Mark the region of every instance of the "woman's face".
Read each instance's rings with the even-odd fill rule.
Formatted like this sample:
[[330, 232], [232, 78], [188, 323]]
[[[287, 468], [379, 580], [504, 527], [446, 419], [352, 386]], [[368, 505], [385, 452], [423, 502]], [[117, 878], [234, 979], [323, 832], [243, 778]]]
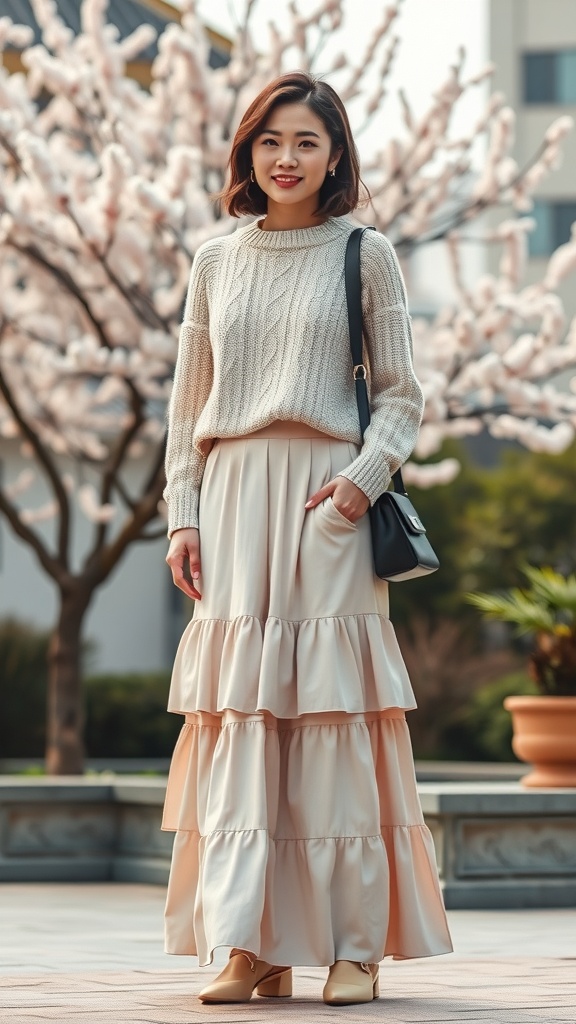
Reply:
[[281, 205], [296, 205], [316, 198], [329, 170], [335, 167], [341, 154], [341, 149], [333, 152], [332, 141], [323, 123], [305, 103], [287, 103], [276, 107], [268, 117], [252, 144], [252, 162], [257, 183], [266, 194], [269, 200]]

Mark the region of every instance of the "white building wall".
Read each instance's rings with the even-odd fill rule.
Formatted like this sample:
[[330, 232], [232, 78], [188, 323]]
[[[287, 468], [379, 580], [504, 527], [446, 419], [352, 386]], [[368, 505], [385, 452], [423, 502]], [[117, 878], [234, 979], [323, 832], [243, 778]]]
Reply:
[[[444, 305], [452, 305], [460, 301], [455, 287], [446, 244], [442, 241], [424, 245], [412, 254], [405, 268], [406, 281], [411, 315], [433, 316]], [[461, 261], [464, 281], [472, 283], [486, 271], [487, 260], [486, 247], [482, 245], [463, 243], [461, 251], [462, 257]], [[479, 234], [476, 224], [474, 233]]]
[[[84, 636], [95, 645], [89, 657], [89, 672], [126, 671], [153, 671], [170, 667], [174, 647], [185, 620], [184, 598], [173, 586], [170, 572], [164, 561], [167, 548], [167, 539], [132, 545], [101, 589], [87, 612]], [[16, 537], [4, 517], [0, 516], [0, 618], [13, 617], [42, 628], [51, 628], [56, 618], [58, 597], [56, 587], [47, 576], [30, 548]], [[0, 459], [3, 483], [13, 482], [22, 469], [30, 468], [31, 462], [22, 458], [15, 443], [1, 442]], [[88, 548], [95, 527], [76, 508], [73, 520], [74, 538], [73, 548], [76, 567]], [[24, 508], [39, 508], [47, 501], [48, 491], [40, 479], [18, 501]], [[125, 478], [129, 487], [146, 468], [144, 462], [135, 460]], [[54, 521], [33, 526], [49, 544], [53, 543]]]
[[[516, 138], [514, 155], [521, 167], [537, 153], [546, 130], [555, 119], [566, 114], [576, 119], [576, 105], [544, 104], [525, 104], [523, 98], [522, 53], [533, 51], [560, 50], [576, 48], [576, 0], [490, 0], [490, 58], [496, 65], [493, 87], [504, 92], [507, 101], [516, 112]], [[545, 199], [576, 200], [576, 130], [564, 141], [562, 166], [550, 174], [539, 187], [537, 197]], [[569, 316], [576, 314], [576, 291], [573, 277], [563, 284], [560, 293]], [[532, 258], [527, 272], [526, 283], [532, 283], [542, 278], [547, 262], [547, 258]], [[490, 265], [495, 267], [495, 256]]]
[[[427, 44], [425, 53], [420, 54], [423, 73], [416, 75], [413, 63], [404, 69], [404, 79], [399, 73], [403, 55], [413, 54], [413, 33], [418, 32], [418, 23], [411, 21], [401, 48], [399, 61], [393, 72], [389, 91], [394, 92], [395, 76], [398, 72], [398, 85], [404, 85], [411, 103], [416, 95], [416, 111], [420, 116], [430, 102], [429, 92], [443, 80], [460, 43], [467, 48], [464, 77], [480, 71], [489, 61], [488, 0], [472, 3], [461, 0], [457, 11], [452, 10], [452, 14], [463, 20], [456, 29], [452, 24], [447, 34], [446, 22], [431, 13], [432, 3], [415, 7], [411, 17], [416, 19], [418, 11], [430, 21], [425, 24]], [[440, 241], [417, 247], [403, 263], [411, 312], [415, 315], [432, 316], [445, 305], [459, 304], [460, 297], [456, 289], [445, 242]], [[483, 114], [490, 89], [487, 84], [468, 92], [456, 103], [451, 120], [452, 137], [467, 135], [471, 123], [475, 123]], [[471, 285], [488, 269], [488, 257], [486, 245], [468, 241], [461, 246], [460, 254], [463, 279]], [[478, 140], [472, 150], [473, 168], [479, 172], [486, 147], [486, 140]], [[469, 226], [461, 225], [460, 232], [476, 239], [482, 232], [482, 225], [477, 220]], [[412, 9], [409, 3], [403, 13], [401, 25], [408, 25], [406, 19]], [[400, 124], [392, 129], [401, 136], [404, 127]], [[426, 83], [427, 93], [423, 93], [422, 82]], [[445, 48], [449, 38], [449, 51]]]

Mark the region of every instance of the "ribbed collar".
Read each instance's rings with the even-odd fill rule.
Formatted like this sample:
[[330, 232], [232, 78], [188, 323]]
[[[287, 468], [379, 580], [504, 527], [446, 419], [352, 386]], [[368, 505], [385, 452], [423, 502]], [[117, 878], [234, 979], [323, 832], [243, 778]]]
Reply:
[[235, 235], [244, 243], [261, 249], [276, 250], [282, 249], [289, 250], [305, 249], [314, 246], [326, 244], [341, 236], [347, 222], [344, 218], [330, 217], [322, 224], [311, 227], [286, 230], [264, 230], [260, 228], [258, 221], [238, 230]]

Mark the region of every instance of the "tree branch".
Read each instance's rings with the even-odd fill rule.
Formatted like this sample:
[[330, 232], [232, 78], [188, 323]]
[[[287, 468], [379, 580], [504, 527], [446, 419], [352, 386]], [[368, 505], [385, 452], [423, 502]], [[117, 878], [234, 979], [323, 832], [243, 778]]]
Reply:
[[158, 516], [157, 506], [161, 498], [164, 485], [164, 475], [159, 471], [157, 479], [153, 482], [153, 486], [143, 496], [136, 506], [133, 516], [124, 525], [117, 537], [108, 545], [92, 551], [84, 563], [84, 573], [97, 577], [97, 583], [101, 583], [107, 578], [130, 544], [141, 539], [144, 528]]
[[33, 244], [21, 245], [12, 240], [8, 240], [8, 244], [22, 255], [27, 257], [33, 262], [41, 266], [48, 274], [52, 276], [62, 285], [65, 290], [75, 298], [84, 311], [95, 331], [103, 347], [110, 349], [110, 344], [103, 327], [92, 311], [84, 295], [72, 276], [63, 268], [51, 262], [46, 255]]
[[151, 468], [150, 472], [143, 489], [146, 494], [153, 486], [159, 472], [163, 470], [165, 457], [167, 437], [166, 432], [160, 444]]
[[[162, 329], [169, 333], [170, 325], [157, 312], [148, 297], [134, 286], [128, 289], [122, 283], [95, 245], [87, 240], [78, 221], [70, 207], [67, 201], [65, 206], [66, 212], [95, 261], [102, 267], [107, 276], [109, 281], [129, 304], [130, 308], [134, 310], [145, 325]], [[144, 314], [148, 311], [148, 317]]]
[[49, 452], [42, 443], [39, 437], [24, 417], [12, 393], [4, 374], [0, 368], [0, 392], [12, 414], [20, 430], [22, 436], [30, 443], [39, 464], [44, 470], [53, 489], [60, 511], [58, 535], [58, 556], [63, 566], [67, 569], [70, 519], [70, 511], [68, 498], [57, 468]]
[[6, 495], [0, 489], [0, 511], [6, 518], [14, 531], [36, 554], [42, 566], [51, 578], [61, 585], [68, 576], [65, 566], [52, 556], [44, 545], [39, 535], [21, 520], [18, 510], [10, 501]]
[[116, 475], [113, 481], [113, 486], [126, 506], [130, 511], [134, 512], [137, 504], [130, 496], [121, 479]]
[[484, 210], [490, 207], [494, 207], [501, 203], [504, 194], [519, 184], [527, 173], [538, 161], [545, 151], [547, 144], [543, 143], [532, 157], [511, 181], [500, 189], [499, 196], [495, 199], [481, 198], [465, 205], [455, 212], [441, 225], [431, 229], [432, 233], [415, 238], [411, 236], [400, 237], [395, 243], [395, 247], [411, 250], [419, 246], [444, 239], [447, 233], [456, 229], [464, 223], [476, 218], [481, 215]]
[[[63, 268], [51, 262], [37, 247], [32, 245], [22, 246], [10, 240], [8, 244], [17, 251], [26, 256], [33, 262], [38, 263], [50, 275], [56, 278], [66, 291], [74, 297], [84, 311], [95, 331], [102, 346], [110, 350], [114, 350], [101, 323], [96, 317], [90, 307], [85, 296], [71, 275]], [[125, 382], [130, 391], [142, 401], [141, 395], [133, 382], [126, 376]]]
[[[133, 394], [131, 398], [131, 406], [133, 417], [133, 421], [130, 425], [119, 437], [103, 469], [100, 499], [102, 504], [109, 503], [112, 490], [116, 482], [117, 474], [121, 466], [131, 441], [135, 438], [144, 421], [141, 399]], [[97, 527], [94, 550], [99, 549], [105, 541], [108, 523], [102, 523]]]

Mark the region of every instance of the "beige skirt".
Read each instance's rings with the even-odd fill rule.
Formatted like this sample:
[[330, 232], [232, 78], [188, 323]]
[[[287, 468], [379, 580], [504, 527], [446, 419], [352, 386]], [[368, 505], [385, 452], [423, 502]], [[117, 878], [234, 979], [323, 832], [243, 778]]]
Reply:
[[417, 706], [388, 615], [387, 585], [373, 574], [368, 516], [353, 524], [338, 512], [330, 497], [307, 512], [305, 501], [354, 459], [359, 447], [349, 442], [318, 435], [299, 424], [276, 424], [258, 435], [217, 441], [208, 456], [200, 495], [201, 599], [182, 638], [174, 664], [168, 709], [186, 716], [171, 764], [162, 828], [176, 831], [166, 905], [166, 952], [197, 955], [202, 966], [211, 963], [215, 948], [237, 946], [275, 965], [328, 966], [338, 959], [367, 962], [443, 954], [452, 949], [438, 878], [432, 837], [422, 818], [405, 711]]

